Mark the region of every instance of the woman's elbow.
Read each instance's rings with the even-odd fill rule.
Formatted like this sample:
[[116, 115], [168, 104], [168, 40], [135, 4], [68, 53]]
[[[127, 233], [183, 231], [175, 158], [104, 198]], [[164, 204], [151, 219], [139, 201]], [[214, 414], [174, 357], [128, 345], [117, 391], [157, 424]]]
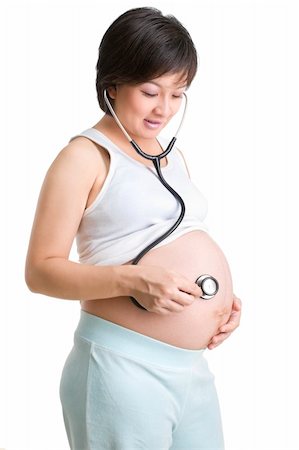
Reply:
[[25, 282], [28, 288], [31, 292], [36, 293], [38, 292], [36, 280], [37, 280], [36, 269], [32, 264], [26, 263], [25, 270], [24, 274]]

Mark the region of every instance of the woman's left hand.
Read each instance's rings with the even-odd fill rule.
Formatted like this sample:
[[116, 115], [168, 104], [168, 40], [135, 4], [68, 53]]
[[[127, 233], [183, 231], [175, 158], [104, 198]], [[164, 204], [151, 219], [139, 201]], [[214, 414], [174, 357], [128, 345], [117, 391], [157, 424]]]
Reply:
[[211, 340], [207, 347], [207, 348], [211, 350], [216, 347], [229, 337], [234, 330], [238, 327], [240, 323], [242, 303], [240, 299], [233, 294], [233, 301], [231, 314], [227, 323], [223, 325], [218, 329], [219, 333], [214, 336]]

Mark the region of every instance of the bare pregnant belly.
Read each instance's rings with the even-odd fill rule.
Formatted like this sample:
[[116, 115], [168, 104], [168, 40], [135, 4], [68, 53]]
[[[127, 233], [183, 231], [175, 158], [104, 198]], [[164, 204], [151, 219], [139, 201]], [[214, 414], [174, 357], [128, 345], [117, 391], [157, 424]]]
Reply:
[[83, 310], [130, 329], [162, 341], [182, 348], [195, 349], [205, 348], [220, 326], [227, 322], [230, 315], [233, 298], [233, 291], [231, 273], [226, 259], [222, 251], [213, 239], [204, 231], [198, 230], [187, 233], [168, 244], [153, 249], [141, 259], [138, 265], [155, 265], [167, 268], [179, 272], [194, 282], [202, 274], [208, 274], [214, 276], [219, 281], [219, 292], [210, 300], [197, 299], [180, 313], [171, 313], [165, 316], [143, 310], [135, 306], [127, 296], [95, 300], [81, 301], [81, 306]]

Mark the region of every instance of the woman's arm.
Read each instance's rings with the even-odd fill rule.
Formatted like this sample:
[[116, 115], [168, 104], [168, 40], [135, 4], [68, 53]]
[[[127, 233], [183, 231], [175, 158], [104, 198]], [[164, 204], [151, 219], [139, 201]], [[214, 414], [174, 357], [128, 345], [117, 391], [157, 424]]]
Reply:
[[109, 298], [127, 295], [132, 295], [132, 286], [134, 278], [134, 272], [140, 269], [135, 266], [124, 265], [114, 266], [100, 266], [80, 264], [63, 258], [51, 257], [39, 262], [35, 267], [31, 269], [31, 275], [27, 275], [26, 282], [28, 287], [32, 292], [39, 293], [49, 296], [63, 299], [74, 300], [90, 300], [104, 298]]
[[47, 171], [39, 196], [26, 259], [25, 274], [25, 280], [29, 289], [34, 292], [65, 299], [87, 299], [105, 298], [123, 295], [130, 295], [130, 276], [136, 273], [139, 269], [134, 266], [101, 266], [85, 265], [74, 262], [68, 260], [70, 250], [83, 214], [89, 193], [96, 178], [99, 173], [106, 174], [105, 163], [98, 150], [94, 144], [84, 138], [78, 138], [67, 145], [57, 156]]

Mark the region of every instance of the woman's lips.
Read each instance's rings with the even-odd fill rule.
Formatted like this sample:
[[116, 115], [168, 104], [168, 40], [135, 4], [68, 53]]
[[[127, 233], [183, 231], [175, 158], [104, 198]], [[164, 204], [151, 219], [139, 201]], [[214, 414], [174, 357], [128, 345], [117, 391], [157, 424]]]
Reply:
[[148, 119], [144, 119], [145, 124], [148, 128], [153, 129], [157, 129], [155, 128], [161, 127], [159, 126], [163, 123], [162, 122], [154, 121]]

